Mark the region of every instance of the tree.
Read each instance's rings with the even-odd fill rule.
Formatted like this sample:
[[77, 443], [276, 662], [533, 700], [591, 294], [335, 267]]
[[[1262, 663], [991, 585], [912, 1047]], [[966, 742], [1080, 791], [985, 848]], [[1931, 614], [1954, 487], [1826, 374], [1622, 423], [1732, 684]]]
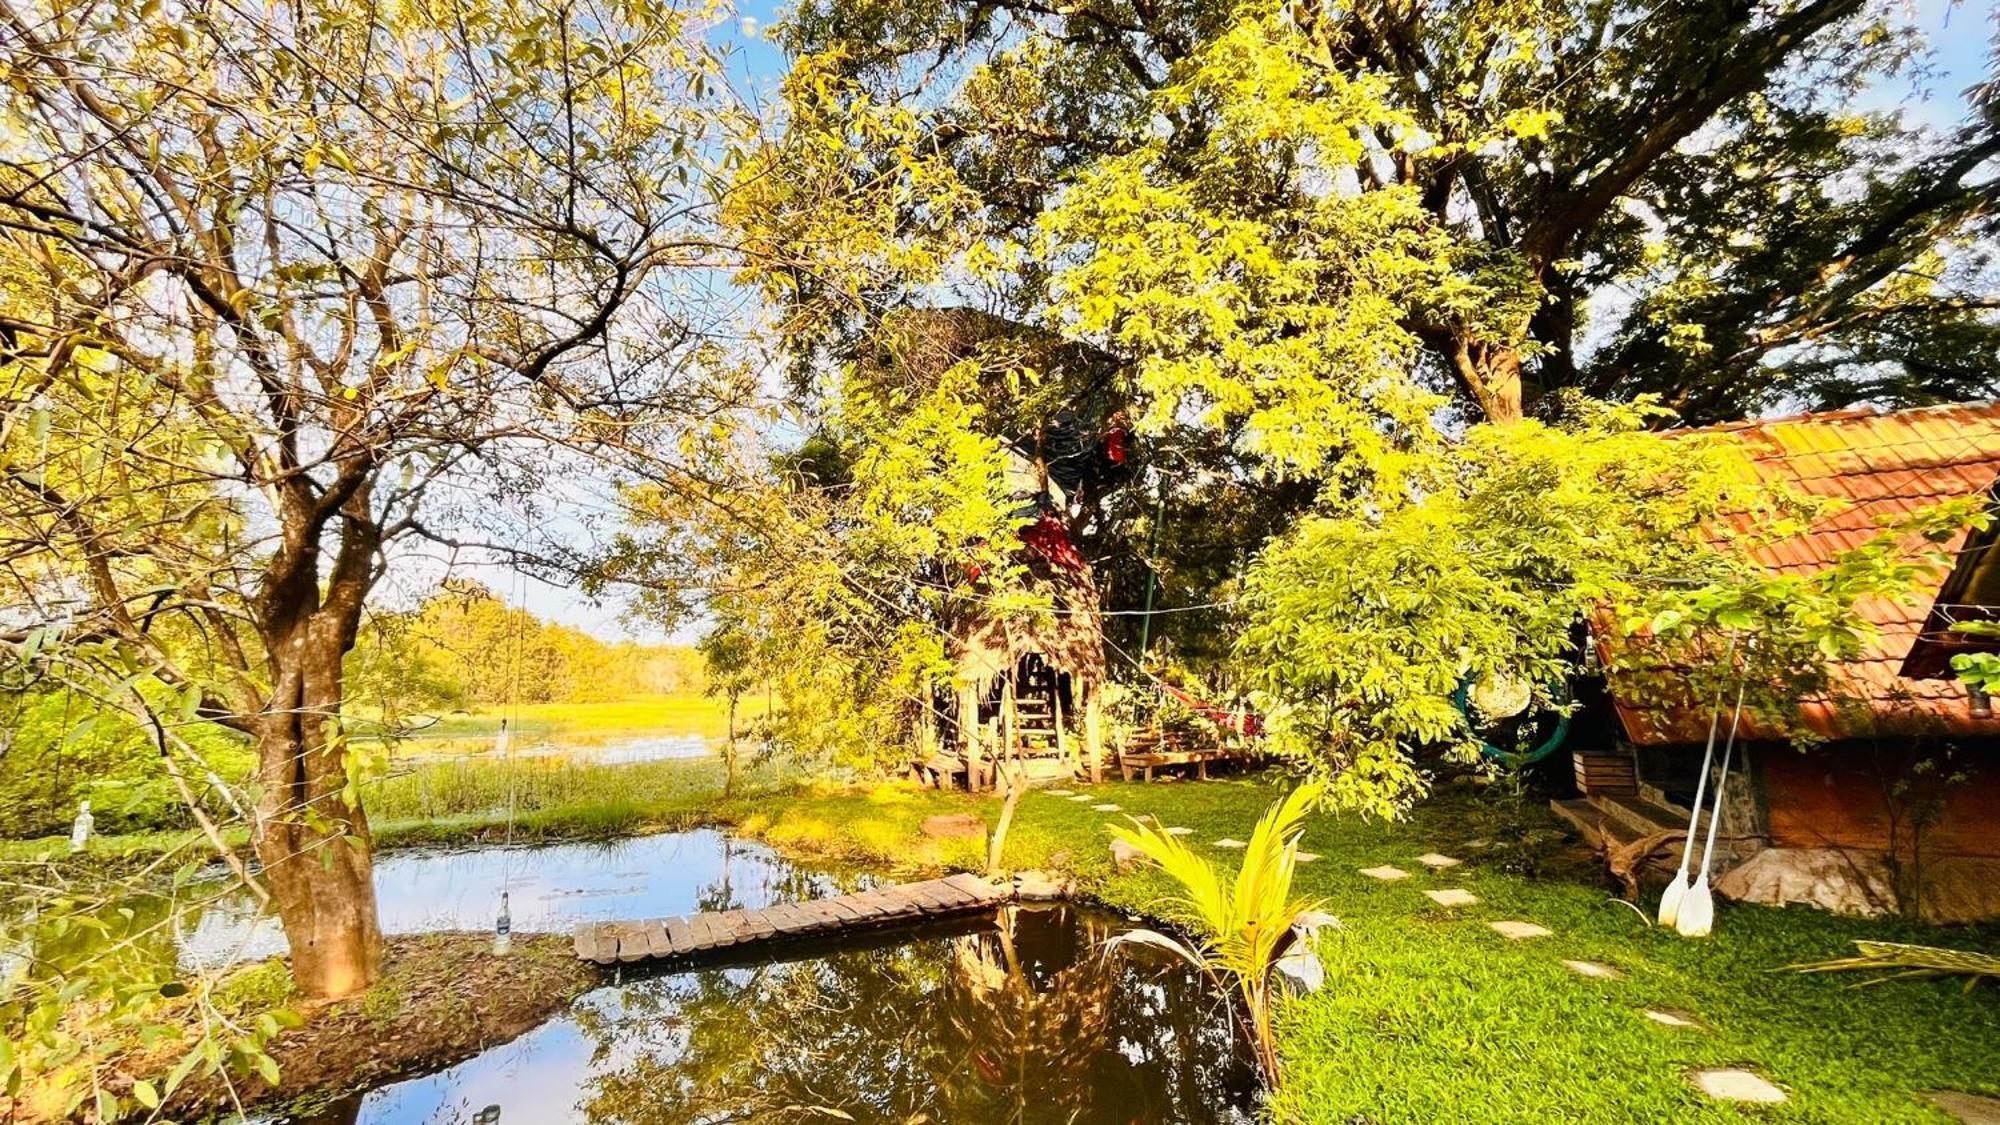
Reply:
[[[773, 280], [805, 306], [924, 298], [941, 269], [913, 246], [973, 267], [946, 277], [1031, 321], [1066, 305], [1074, 327], [1134, 359], [1193, 332], [1342, 345], [1335, 355], [1363, 363], [1337, 380], [1304, 371], [1345, 407], [1386, 367], [1406, 368], [1474, 416], [1505, 422], [1556, 404], [1562, 388], [1625, 399], [1652, 392], [1690, 421], [1723, 419], [1778, 404], [1918, 403], [1990, 394], [1997, 333], [1988, 249], [2000, 139], [1990, 102], [1946, 135], [1851, 105], [1859, 91], [1911, 75], [1919, 46], [1911, 30], [1863, 0], [1633, 3], [1151, 4], [1103, 0], [1052, 8], [1032, 0], [923, 4], [874, 0], [802, 5], [785, 32], [797, 52], [794, 128], [823, 131], [832, 121], [887, 121], [894, 127], [851, 133], [851, 167], [899, 186], [904, 207], [872, 206], [859, 221], [891, 254], [817, 236], [832, 220], [803, 217], [808, 195], [768, 191], [786, 217], [773, 230], [843, 262]], [[1290, 370], [1240, 362], [1177, 372], [1235, 415], [1293, 385]], [[1119, 307], [1073, 283], [1140, 268]], [[825, 183], [834, 146], [798, 166]], [[983, 262], [1008, 262], [1008, 277], [981, 286]]]
[[562, 449], [614, 464], [741, 390], [699, 343], [698, 321], [657, 282], [665, 270], [704, 271], [727, 259], [707, 223], [741, 118], [716, 98], [718, 66], [700, 48], [695, 12], [642, 0], [576, 11], [508, 0], [383, 8], [320, 0], [278, 10], [209, 4], [26, 7], [0, 4], [11, 49], [1, 66], [12, 90], [0, 194], [9, 286], [0, 370], [7, 383], [4, 491], [11, 603], [26, 607], [6, 637], [30, 661], [61, 648], [95, 662], [107, 684], [160, 683], [185, 705], [177, 717], [238, 730], [256, 746], [254, 841], [302, 990], [329, 997], [367, 985], [380, 963], [368, 826], [357, 792], [372, 757], [343, 734], [344, 659], [396, 544], [415, 539], [457, 547], [467, 521], [449, 497], [531, 489]]
[[[1855, 0], [1594, 5], [1487, 0], [1338, 7], [1309, 4], [882, 3], [804, 5], [785, 32], [800, 55], [787, 88], [788, 135], [754, 165], [767, 174], [736, 215], [745, 235], [817, 266], [752, 274], [797, 315], [785, 323], [802, 355], [832, 355], [869, 332], [878, 308], [957, 295], [1109, 354], [1162, 483], [1162, 500], [1237, 510], [1262, 557], [1241, 574], [1249, 626], [1237, 654], [1305, 761], [1348, 771], [1333, 796], [1390, 812], [1421, 786], [1410, 755], [1419, 745], [1464, 745], [1465, 723], [1445, 699], [1468, 672], [1524, 666], [1549, 683], [1591, 606], [1644, 603], [1714, 629], [1719, 606], [1772, 633], [1773, 672], [1795, 677], [1813, 643], [1783, 622], [1783, 597], [1811, 604], [1834, 656], [1861, 587], [1887, 592], [1911, 574], [1865, 556], [1815, 590], [1762, 583], [1698, 531], [1722, 506], [1726, 468], [1632, 428], [1730, 417], [1776, 405], [1921, 402], [1991, 390], [1991, 362], [1939, 364], [1943, 351], [1991, 358], [1999, 338], [1986, 257], [1999, 135], [1985, 110], [1946, 137], [1850, 105], [1869, 85], [1910, 72], [1913, 35]], [[865, 183], [854, 210], [830, 217], [813, 198]], [[1235, 594], [1211, 559], [1192, 570], [1217, 594]], [[1580, 391], [1639, 405], [1613, 415]]]

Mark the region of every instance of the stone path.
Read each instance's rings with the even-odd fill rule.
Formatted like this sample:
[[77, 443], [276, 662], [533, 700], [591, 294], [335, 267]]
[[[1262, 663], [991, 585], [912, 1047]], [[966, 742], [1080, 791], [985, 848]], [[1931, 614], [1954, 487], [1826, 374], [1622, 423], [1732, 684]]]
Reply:
[[1235, 850], [1245, 849], [1249, 845], [1244, 841], [1226, 837], [1213, 842], [1213, 846], [1220, 849]]
[[1194, 830], [1190, 828], [1179, 826], [1174, 826], [1163, 829], [1168, 834], [1174, 836], [1185, 836], [1192, 835]]
[[1302, 864], [1307, 864], [1319, 861], [1323, 857], [1315, 853], [1306, 852], [1301, 850], [1295, 853], [1295, 861]]
[[[1787, 1102], [1791, 1096], [1773, 1081], [1744, 1066], [1690, 1070], [1685, 1076], [1708, 1100], [1754, 1105], [1773, 1105]], [[1965, 1125], [2000, 1125], [2000, 1100], [1956, 1091], [1931, 1091], [1920, 1095]], [[1556, 936], [1552, 930], [1538, 923], [1523, 919], [1488, 920], [1487, 927], [1511, 941], [1528, 941]], [[1621, 981], [1627, 972], [1614, 965], [1586, 959], [1560, 958], [1561, 965], [1571, 973], [1590, 980]], [[1667, 1009], [1641, 1009], [1645, 1019], [1664, 1028], [1705, 1032], [1709, 1028], [1693, 1014]], [[1438, 906], [1453, 908], [1477, 906], [1482, 900], [1466, 888], [1427, 888], [1421, 893]], [[1415, 861], [1433, 872], [1444, 872], [1464, 865], [1460, 858], [1433, 851], [1415, 857]], [[1385, 864], [1357, 869], [1373, 880], [1390, 883], [1411, 879], [1411, 872]], [[1241, 840], [1216, 840], [1216, 847], [1243, 847]], [[1479, 849], [1491, 846], [1489, 841], [1471, 841], [1467, 846]]]
[[1991, 1098], [1957, 1091], [1938, 1090], [1925, 1093], [1923, 1097], [1964, 1125], [2000, 1125], [2000, 1099]]
[[1094, 811], [1105, 813], [1109, 813], [1121, 811], [1121, 806], [1114, 803], [1100, 803], [1091, 806]]
[[1690, 1076], [1697, 1087], [1709, 1097], [1716, 1100], [1764, 1104], [1784, 1103], [1788, 1098], [1784, 1091], [1754, 1072], [1737, 1068], [1723, 1068], [1695, 1071]]
[[638, 921], [589, 922], [575, 928], [573, 946], [577, 957], [603, 964], [670, 958], [685, 959], [783, 939], [841, 931], [881, 928], [985, 910], [1009, 901], [1012, 892], [969, 873], [946, 878], [878, 888], [853, 894], [751, 910], [734, 910]]

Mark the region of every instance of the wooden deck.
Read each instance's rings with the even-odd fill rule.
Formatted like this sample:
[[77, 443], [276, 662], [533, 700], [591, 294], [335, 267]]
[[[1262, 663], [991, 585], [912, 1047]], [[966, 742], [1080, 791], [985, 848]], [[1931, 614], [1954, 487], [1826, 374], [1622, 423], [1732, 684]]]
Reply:
[[729, 954], [762, 944], [855, 931], [878, 930], [994, 908], [1010, 901], [1012, 890], [967, 873], [946, 878], [892, 886], [828, 898], [755, 909], [637, 921], [591, 922], [573, 931], [576, 956], [605, 965], [667, 959], [685, 960]]

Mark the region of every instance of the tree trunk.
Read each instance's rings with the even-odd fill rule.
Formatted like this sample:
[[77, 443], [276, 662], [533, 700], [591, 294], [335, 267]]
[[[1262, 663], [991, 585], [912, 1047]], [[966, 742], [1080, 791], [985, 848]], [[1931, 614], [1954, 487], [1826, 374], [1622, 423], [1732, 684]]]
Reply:
[[339, 722], [343, 697], [342, 659], [351, 641], [359, 603], [352, 617], [339, 605], [296, 614], [295, 623], [267, 653], [274, 678], [272, 696], [256, 723], [261, 792], [256, 813], [256, 849], [264, 867], [266, 884], [288, 940], [294, 984], [309, 997], [337, 997], [368, 987], [378, 976], [383, 950], [372, 877], [372, 841], [363, 808], [343, 800], [347, 774]]
[[728, 697], [727, 740], [725, 755], [725, 799], [734, 796], [737, 767], [736, 716], [738, 695], [732, 692]]

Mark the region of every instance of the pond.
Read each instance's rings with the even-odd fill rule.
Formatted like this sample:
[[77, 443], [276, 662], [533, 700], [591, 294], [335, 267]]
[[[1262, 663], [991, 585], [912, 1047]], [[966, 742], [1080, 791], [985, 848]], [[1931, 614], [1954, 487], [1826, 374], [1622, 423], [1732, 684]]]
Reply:
[[[455, 1066], [348, 1096], [311, 1114], [265, 1119], [287, 1125], [430, 1125], [585, 1122], [624, 1125], [718, 1125], [722, 1122], [1033, 1123], [1128, 1125], [1135, 1122], [1236, 1123], [1255, 1120], [1254, 1070], [1219, 999], [1189, 970], [1148, 949], [1103, 956], [1100, 944], [1133, 923], [1102, 910], [1019, 906], [940, 927], [788, 949], [780, 960], [625, 976], [584, 996], [569, 1013]], [[565, 932], [578, 921], [747, 908], [825, 896], [871, 884], [870, 875], [792, 865], [765, 846], [712, 831], [690, 831], [598, 844], [404, 851], [382, 855], [375, 872], [384, 930], [392, 934], [491, 928], [500, 890], [506, 887], [517, 932]], [[283, 935], [242, 896], [222, 895], [178, 927], [159, 927], [165, 907], [134, 910], [134, 926], [154, 921], [159, 956], [210, 965], [282, 952]]]
[[[615, 842], [505, 848], [416, 849], [387, 852], [378, 857], [375, 874], [379, 914], [385, 935], [451, 930], [491, 930], [502, 890], [507, 890], [513, 927], [518, 932], [566, 932], [580, 921], [647, 917], [723, 908], [719, 903], [753, 907], [828, 895], [866, 883], [864, 877], [804, 871], [786, 863], [764, 845], [739, 841], [715, 830], [654, 834]], [[178, 937], [183, 964], [206, 966], [277, 955], [286, 949], [277, 921], [261, 915], [254, 900], [240, 892], [215, 901]]]
[[1000, 1123], [1245, 1123], [1254, 1120], [1253, 1074], [1220, 1004], [1184, 969], [1149, 958], [1104, 957], [1097, 945], [1127, 924], [1111, 915], [1056, 906], [1006, 908], [996, 918], [852, 947], [797, 951], [786, 961], [630, 978], [586, 995], [572, 1013], [452, 1068], [347, 1097], [320, 1112], [278, 1119], [288, 1125], [421, 1125], [582, 1122], [622, 1125], [704, 1125], [723, 1122]]

